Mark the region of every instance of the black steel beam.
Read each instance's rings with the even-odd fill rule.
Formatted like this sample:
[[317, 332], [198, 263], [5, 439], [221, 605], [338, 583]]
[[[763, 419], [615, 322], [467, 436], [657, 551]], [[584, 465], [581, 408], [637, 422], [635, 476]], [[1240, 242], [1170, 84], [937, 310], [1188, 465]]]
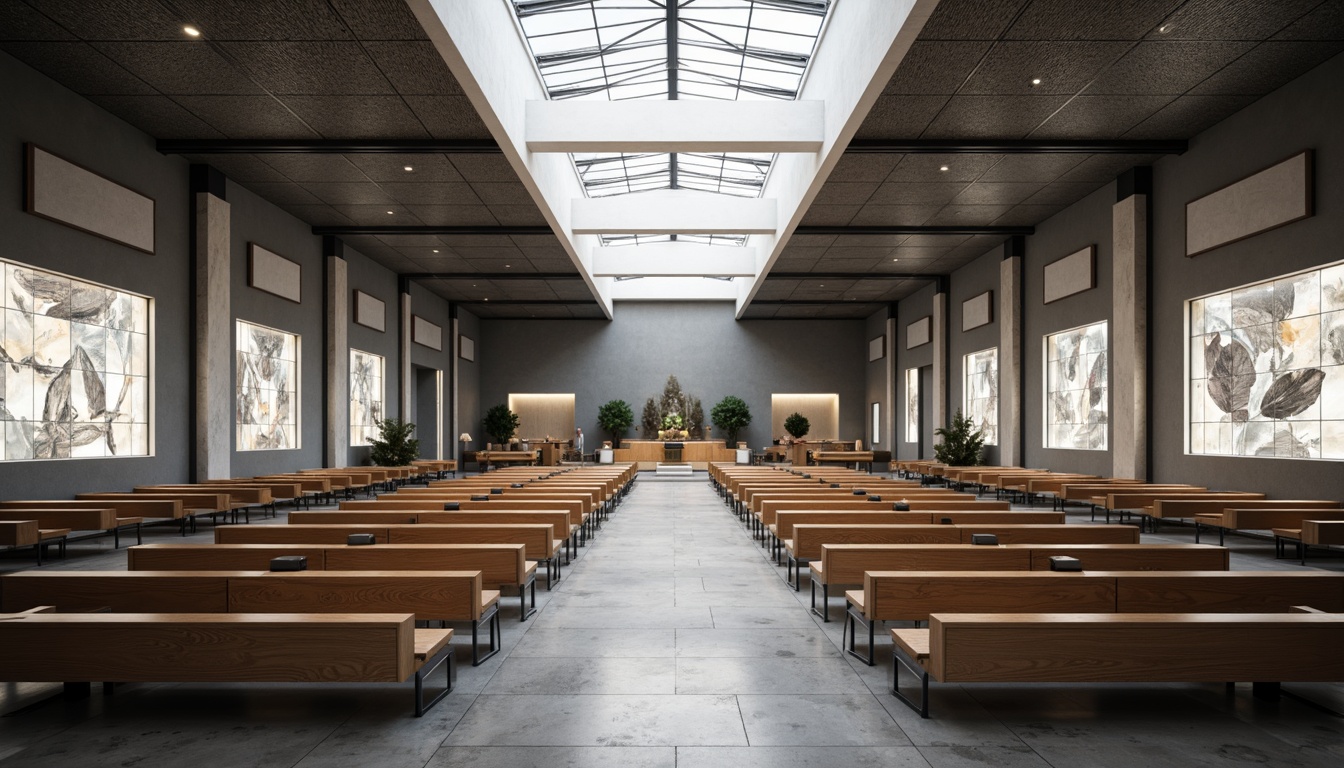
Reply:
[[1109, 154], [1160, 155], [1182, 154], [1189, 148], [1186, 140], [1107, 140], [1085, 139], [967, 139], [961, 140], [933, 139], [857, 139], [851, 141], [845, 153], [870, 154], [900, 153], [905, 154]]
[[554, 234], [549, 226], [516, 225], [467, 226], [391, 225], [383, 226], [340, 225], [336, 226], [312, 226], [312, 234], [319, 235], [350, 236], [355, 235], [525, 235]]
[[157, 141], [157, 150], [164, 154], [427, 154], [441, 153], [462, 154], [497, 154], [501, 151], [494, 139], [353, 139], [347, 140], [301, 139], [162, 139]]
[[772, 272], [766, 275], [766, 279], [786, 279], [809, 280], [822, 279], [843, 280], [936, 280], [939, 275], [923, 273], [919, 274], [911, 273], [862, 272]]
[[454, 301], [453, 304], [464, 305], [513, 306], [524, 305], [547, 306], [577, 306], [596, 305], [597, 301], [592, 299], [584, 300], [566, 300], [562, 299], [542, 300], [507, 299], [491, 301], [486, 300], [474, 301]]
[[552, 280], [556, 281], [575, 280], [581, 280], [582, 276], [576, 273], [527, 272], [457, 273], [441, 272], [428, 272], [424, 273], [406, 273], [404, 277], [414, 280], [481, 280], [504, 281], [529, 280]]
[[762, 300], [758, 299], [750, 302], [747, 307], [757, 306], [815, 305], [851, 305], [855, 306], [882, 305], [889, 303], [884, 300], [878, 299], [869, 300], [847, 299], [788, 300]]
[[919, 235], [998, 235], [1006, 236], [1034, 234], [1034, 226], [1026, 226], [918, 225], [882, 225], [866, 226], [800, 225], [793, 232], [797, 235], [892, 235], [896, 234]]

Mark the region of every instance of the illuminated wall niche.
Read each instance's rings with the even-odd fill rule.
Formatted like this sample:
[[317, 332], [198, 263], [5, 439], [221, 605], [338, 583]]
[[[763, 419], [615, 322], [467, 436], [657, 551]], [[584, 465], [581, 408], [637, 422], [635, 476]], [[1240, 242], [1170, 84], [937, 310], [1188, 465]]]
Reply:
[[998, 351], [996, 347], [965, 355], [963, 359], [963, 415], [972, 420], [973, 428], [982, 431], [985, 445], [997, 445], [998, 409]]
[[383, 356], [354, 349], [350, 350], [350, 402], [349, 407], [350, 429], [350, 441], [352, 446], [367, 446], [380, 435], [378, 423], [385, 418], [384, 400], [385, 361]]
[[1106, 450], [1108, 443], [1108, 323], [1102, 322], [1047, 335], [1044, 342], [1046, 371], [1045, 406], [1045, 447], [1052, 448], [1085, 450]]
[[242, 451], [296, 449], [300, 447], [299, 412], [299, 366], [300, 336], [294, 334], [238, 320], [236, 324], [236, 450]]

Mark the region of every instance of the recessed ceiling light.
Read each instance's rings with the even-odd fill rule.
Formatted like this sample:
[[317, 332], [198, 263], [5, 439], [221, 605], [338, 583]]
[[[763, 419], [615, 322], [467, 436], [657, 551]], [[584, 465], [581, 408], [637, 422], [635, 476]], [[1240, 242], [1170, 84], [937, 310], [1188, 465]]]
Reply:
[[432, 249], [433, 254], [434, 253], [438, 253], [440, 252], [439, 249]]
[[942, 172], [946, 172], [950, 170], [950, 167], [946, 165], [943, 165], [938, 169]]
[[201, 31], [196, 27], [192, 25], [187, 25], [183, 27], [183, 32], [187, 35], [194, 38], [201, 36]]
[[1171, 22], [1167, 22], [1159, 26], [1157, 30], [1161, 34], [1168, 34], [1176, 28], [1176, 24]]
[[825, 286], [824, 284], [820, 284], [819, 287], [824, 288]]
[[391, 210], [390, 210], [386, 212], [389, 215], [395, 215], [395, 212]]
[[510, 266], [512, 265], [507, 264], [503, 266], [507, 269], [512, 267]]
[[483, 301], [488, 302], [488, 297], [487, 297], [483, 299]]
[[1033, 78], [1031, 81], [1031, 85], [1034, 86], [1039, 86], [1042, 82], [1041, 78]]
[[898, 262], [899, 260], [899, 258], [893, 258], [893, 262]]

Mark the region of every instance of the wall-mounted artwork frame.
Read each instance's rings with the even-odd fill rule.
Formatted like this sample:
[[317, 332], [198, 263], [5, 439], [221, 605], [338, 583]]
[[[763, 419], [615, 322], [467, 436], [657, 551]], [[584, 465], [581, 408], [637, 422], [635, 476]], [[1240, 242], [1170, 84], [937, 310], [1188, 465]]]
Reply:
[[881, 440], [880, 421], [881, 423], [881, 407], [880, 402], [873, 402], [870, 404], [871, 416], [871, 442], [875, 447]]
[[1043, 341], [1044, 388], [1043, 427], [1044, 447], [1052, 449], [1091, 450], [1103, 451], [1108, 449], [1109, 429], [1109, 321], [1100, 322], [1044, 335]]
[[301, 337], [297, 334], [264, 326], [241, 319], [236, 319], [236, 401], [235, 405], [236, 451], [286, 450], [301, 448]]
[[882, 335], [874, 338], [869, 341], [868, 354], [868, 361], [873, 362], [881, 360], [886, 356], [886, 336]]
[[1314, 213], [1314, 150], [1308, 149], [1251, 174], [1186, 204], [1185, 248], [1187, 257], [1192, 257], [1241, 240], [1311, 217]]
[[1096, 246], [1093, 244], [1046, 265], [1043, 269], [1043, 304], [1049, 304], [1096, 287]]
[[355, 323], [380, 332], [386, 332], [386, 302], [372, 295], [356, 289], [353, 298], [354, 311], [353, 315]]
[[932, 316], [926, 316], [907, 325], [907, 349], [912, 349], [931, 342], [931, 336]]
[[474, 362], [476, 356], [475, 343], [473, 339], [464, 335], [459, 335], [459, 357], [464, 360]]
[[302, 265], [284, 257], [254, 242], [248, 242], [248, 286], [300, 305], [302, 295]]
[[420, 316], [412, 315], [412, 342], [442, 352], [442, 327]]
[[998, 396], [999, 386], [998, 347], [967, 354], [963, 357], [963, 414], [973, 422], [973, 428], [981, 432], [986, 446], [998, 446]]
[[987, 325], [993, 322], [993, 291], [989, 290], [962, 302], [962, 332], [967, 331]]
[[156, 200], [85, 167], [31, 143], [25, 145], [26, 162], [25, 211], [34, 215], [148, 254], [155, 254]]
[[385, 360], [383, 356], [350, 348], [350, 398], [349, 413], [351, 446], [370, 446], [373, 439], [380, 437], [378, 425], [385, 415]]
[[918, 368], [908, 368], [905, 373], [905, 401], [904, 405], [905, 419], [905, 432], [904, 439], [906, 443], [915, 444], [920, 442], [919, 428], [920, 420], [920, 381]]

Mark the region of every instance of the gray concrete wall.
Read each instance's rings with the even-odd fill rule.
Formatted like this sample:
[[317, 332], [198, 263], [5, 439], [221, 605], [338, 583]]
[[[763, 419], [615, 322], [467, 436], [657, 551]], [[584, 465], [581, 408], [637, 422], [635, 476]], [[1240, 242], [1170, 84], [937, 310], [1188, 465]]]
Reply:
[[[0, 52], [0, 231], [3, 235], [3, 258], [154, 297], [155, 410], [153, 420], [155, 456], [0, 463], [0, 499], [67, 498], [74, 493], [128, 488], [134, 485], [186, 481], [191, 467], [193, 408], [191, 392], [192, 331], [187, 164], [179, 158], [162, 156], [155, 149], [154, 140], [6, 54]], [[156, 251], [152, 256], [24, 212], [24, 142], [33, 142], [156, 200]]]
[[[452, 425], [448, 433], [454, 441], [465, 431], [475, 439], [468, 447], [469, 451], [484, 449], [488, 440], [481, 425], [484, 412], [490, 405], [483, 405], [481, 395], [481, 378], [482, 362], [498, 352], [503, 357], [507, 357], [507, 344], [499, 351], [482, 346], [480, 318], [459, 306], [457, 313], [460, 332], [476, 342], [476, 361], [463, 360], [459, 355], [453, 362], [457, 366], [458, 398], [458, 422]], [[462, 446], [459, 442], [455, 447], [460, 451]]]
[[[345, 248], [349, 289], [345, 300], [350, 302], [348, 339], [349, 347], [384, 356], [385, 378], [384, 387], [384, 415], [391, 416], [400, 412], [400, 389], [398, 385], [398, 336], [397, 332], [398, 282], [395, 274], [352, 249]], [[381, 332], [354, 322], [353, 296], [356, 289], [374, 296], [386, 303], [385, 331]], [[368, 463], [371, 449], [365, 446], [347, 448], [347, 464], [356, 466]], [[345, 411], [348, 420], [348, 407]]]
[[[676, 375], [685, 393], [701, 398], [708, 425], [710, 409], [724, 396], [735, 395], [748, 402], [753, 422], [739, 438], [757, 450], [770, 443], [771, 393], [839, 393], [841, 439], [853, 439], [865, 434], [865, 379], [866, 343], [863, 320], [789, 320], [735, 321], [733, 304], [709, 302], [697, 303], [619, 302], [613, 321], [482, 320], [478, 351], [481, 395], [478, 414], [496, 404], [506, 402], [509, 392], [576, 394], [576, 424], [588, 435], [601, 435], [596, 419], [599, 405], [617, 398], [632, 404], [637, 422], [646, 398], [659, 396], [669, 375]], [[485, 436], [473, 433], [479, 447]], [[632, 429], [628, 437], [641, 437]]]
[[[949, 289], [948, 345], [949, 417], [963, 406], [965, 375], [964, 355], [1000, 346], [997, 301], [999, 297], [1000, 269], [1003, 247], [999, 246], [952, 274]], [[986, 291], [993, 291], [994, 309], [993, 322], [968, 331], [962, 331], [962, 302]], [[985, 448], [985, 463], [991, 465], [999, 464], [999, 452], [996, 444]]]
[[[417, 436], [424, 441], [432, 440], [435, 432], [440, 429], [445, 436], [444, 457], [452, 456], [453, 445], [449, 438], [455, 439], [457, 435], [451, 433], [451, 366], [454, 362], [455, 351], [449, 307], [447, 303], [424, 287], [413, 283], [411, 289], [413, 314], [424, 318], [442, 328], [442, 350], [437, 350], [415, 343], [411, 344], [411, 365], [444, 371], [444, 404], [434, 427], [423, 431], [417, 430]], [[418, 413], [417, 422], [425, 420], [433, 412], [434, 402], [417, 397], [416, 404]], [[431, 455], [433, 450], [422, 444], [422, 456]]]
[[[893, 438], [887, 426], [891, 396], [888, 390], [888, 375], [893, 365], [892, 345], [888, 343], [886, 353], [882, 359], [865, 363], [865, 389], [864, 434], [865, 444], [871, 445], [875, 450], [892, 450]], [[877, 337], [885, 335], [889, 311], [884, 308], [865, 319], [865, 343], [863, 360], [868, 361], [867, 343]], [[871, 408], [874, 402], [881, 403], [881, 425], [880, 440], [873, 442]]]
[[[893, 345], [895, 349], [896, 406], [900, 411], [896, 421], [897, 442], [896, 457], [902, 459], [920, 459], [919, 443], [909, 442], [905, 433], [906, 371], [910, 368], [922, 368], [933, 365], [933, 342], [911, 349], [907, 349], [907, 328], [911, 323], [932, 314], [934, 285], [930, 284], [899, 302], [897, 312], [896, 333]], [[924, 426], [922, 439], [927, 457], [932, 457], [932, 414], [925, 412], [921, 421]], [[930, 392], [923, 392], [923, 399], [931, 404]], [[922, 387], [928, 390], [927, 381]]]

